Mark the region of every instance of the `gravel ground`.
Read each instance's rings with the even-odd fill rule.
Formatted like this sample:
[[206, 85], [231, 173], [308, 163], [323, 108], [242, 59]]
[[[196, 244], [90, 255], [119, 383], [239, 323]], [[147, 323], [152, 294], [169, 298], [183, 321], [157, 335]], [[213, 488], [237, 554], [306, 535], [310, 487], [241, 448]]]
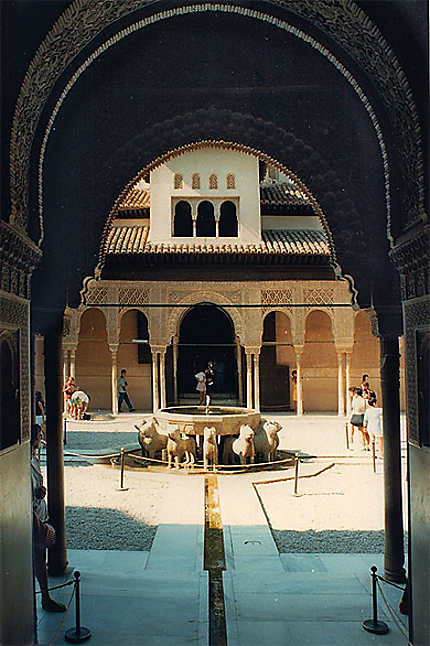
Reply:
[[[334, 467], [317, 476], [299, 480], [299, 496], [293, 496], [293, 481], [257, 485], [256, 489], [280, 552], [334, 552], [345, 553], [384, 552], [383, 481], [382, 462], [378, 461], [376, 475], [372, 470], [370, 460], [357, 455], [352, 459], [330, 459], [301, 464], [300, 475], [313, 474], [336, 460]], [[126, 470], [125, 482], [128, 492], [118, 492], [119, 470], [110, 466], [66, 462], [65, 471], [67, 539], [68, 547], [74, 549], [130, 550], [150, 550], [158, 524], [169, 521], [169, 494], [178, 482], [179, 476], [186, 496], [186, 488], [197, 486], [200, 479], [144, 470]], [[66, 450], [108, 450], [119, 451], [120, 447], [138, 441], [133, 425], [140, 420], [129, 420], [122, 424], [95, 422], [68, 425]], [[292, 470], [257, 474], [238, 477], [249, 482], [286, 477], [294, 474]]]

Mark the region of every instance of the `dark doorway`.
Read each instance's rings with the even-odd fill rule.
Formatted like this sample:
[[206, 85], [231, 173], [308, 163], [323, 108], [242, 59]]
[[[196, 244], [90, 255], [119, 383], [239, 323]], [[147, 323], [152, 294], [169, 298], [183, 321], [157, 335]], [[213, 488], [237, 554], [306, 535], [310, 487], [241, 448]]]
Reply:
[[205, 368], [211, 359], [214, 363], [215, 376], [214, 387], [214, 394], [222, 395], [229, 399], [237, 399], [237, 366], [235, 350], [234, 331], [232, 322], [228, 315], [220, 308], [212, 304], [203, 303], [196, 306], [186, 313], [180, 326], [178, 364], [178, 386], [179, 396], [192, 393], [197, 396], [195, 374]]
[[278, 336], [276, 332], [276, 312], [271, 312], [264, 318], [263, 339], [263, 344], [260, 359], [260, 372], [261, 406], [261, 410], [288, 410], [290, 407], [289, 394], [289, 366], [278, 363], [278, 352], [276, 343], [278, 340]]

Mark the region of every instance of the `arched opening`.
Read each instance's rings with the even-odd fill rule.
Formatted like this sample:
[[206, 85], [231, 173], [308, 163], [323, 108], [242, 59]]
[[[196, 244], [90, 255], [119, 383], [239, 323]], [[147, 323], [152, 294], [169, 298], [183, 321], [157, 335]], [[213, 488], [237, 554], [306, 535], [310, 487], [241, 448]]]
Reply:
[[231, 201], [226, 201], [222, 203], [220, 211], [219, 230], [219, 236], [224, 237], [238, 237], [238, 224], [236, 210], [236, 205]]
[[16, 359], [9, 343], [4, 339], [0, 345], [0, 450], [16, 444], [19, 440], [20, 432], [19, 399], [19, 391], [16, 376], [18, 372], [16, 364]]
[[[152, 357], [149, 342], [148, 322], [146, 317], [140, 310], [132, 309], [125, 312], [121, 318], [118, 355], [118, 370], [127, 369], [128, 394], [134, 407], [139, 410], [150, 410], [152, 403], [151, 375]], [[145, 343], [135, 343], [141, 340]]]
[[206, 200], [199, 204], [198, 209], [197, 221], [196, 226], [196, 235], [199, 237], [215, 237], [216, 233], [216, 229], [213, 204]]
[[174, 223], [173, 230], [173, 237], [193, 237], [193, 226], [191, 210], [191, 205], [187, 202], [182, 200], [175, 205]]
[[289, 384], [290, 366], [295, 366], [295, 360], [291, 337], [291, 325], [288, 316], [281, 312], [272, 311], [265, 316], [263, 327], [263, 344], [260, 357], [261, 403], [261, 408], [269, 410], [288, 410], [290, 406], [290, 391]]
[[[365, 312], [358, 312], [354, 319], [354, 339], [353, 350], [351, 356], [351, 372], [350, 377], [351, 385], [359, 386], [361, 383], [363, 373], [369, 374], [369, 381], [371, 388], [376, 392], [377, 397], [381, 398], [380, 372], [379, 357], [379, 339], [372, 334], [370, 320]], [[383, 405], [380, 400], [379, 405]]]
[[320, 310], [314, 310], [306, 317], [305, 332], [305, 345], [302, 359], [303, 401], [304, 409], [308, 411], [337, 411], [337, 395], [338, 391], [337, 380], [337, 358], [334, 343], [331, 318], [327, 313]]
[[106, 322], [103, 312], [97, 309], [88, 309], [82, 314], [76, 356], [76, 382], [78, 387], [90, 396], [90, 409], [110, 410], [112, 405], [111, 398], [111, 372], [112, 360], [108, 345]]
[[195, 374], [207, 366], [208, 361], [213, 361], [215, 370], [214, 393], [223, 399], [237, 399], [237, 369], [235, 352], [234, 329], [231, 319], [222, 309], [213, 304], [198, 304], [186, 313], [180, 325], [178, 363], [178, 389], [180, 398], [191, 394], [193, 398], [197, 398]]

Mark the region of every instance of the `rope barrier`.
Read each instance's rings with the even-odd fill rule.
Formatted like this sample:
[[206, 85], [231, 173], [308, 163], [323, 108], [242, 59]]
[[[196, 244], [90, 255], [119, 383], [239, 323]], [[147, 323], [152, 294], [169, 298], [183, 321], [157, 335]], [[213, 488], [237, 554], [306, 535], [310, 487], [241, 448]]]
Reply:
[[[68, 582], [62, 584], [49, 588], [48, 589], [49, 592], [65, 587], [75, 584], [73, 580], [69, 580]], [[43, 593], [42, 592], [41, 590], [38, 590], [34, 593], [39, 594]]]
[[402, 591], [402, 592], [406, 589], [400, 585], [393, 582], [387, 580], [383, 577], [379, 575], [377, 575], [377, 578], [382, 581]]
[[[282, 478], [273, 479], [261, 481], [255, 481], [251, 483], [257, 485], [264, 484], [268, 484], [280, 482], [285, 481], [295, 480], [295, 474], [294, 476], [290, 476]], [[308, 478], [315, 477], [328, 470], [335, 466], [335, 462], [330, 464], [316, 472], [316, 473], [299, 476], [299, 479], [303, 479]]]
[[[382, 588], [378, 580], [379, 579], [386, 581], [381, 577], [377, 576], [376, 575], [378, 589], [391, 616], [395, 624], [398, 628], [404, 637], [407, 639], [409, 638], [403, 626], [395, 614], [393, 610], [387, 600], [385, 596]], [[391, 582], [385, 581], [389, 584]]]
[[[241, 465], [240, 464], [230, 465], [218, 464], [217, 469], [221, 468], [226, 469], [242, 469], [260, 467], [266, 467], [270, 465], [280, 465], [285, 463], [292, 462], [295, 458], [292, 454], [290, 457], [279, 460], [266, 462]], [[128, 455], [139, 461], [146, 462], [148, 461], [163, 464], [168, 464], [168, 460], [161, 460], [153, 458], [139, 456], [134, 454], [129, 450]], [[193, 463], [195, 465], [204, 465], [201, 461]]]
[[[66, 606], [66, 609], [62, 618], [54, 634], [54, 635], [48, 643], [48, 646], [53, 646], [63, 625], [67, 615], [68, 611], [70, 608], [73, 598], [75, 594], [75, 587], [74, 585], [69, 601]], [[71, 581], [72, 585], [75, 581]], [[52, 588], [50, 589], [54, 589], [56, 588]], [[63, 586], [58, 586], [61, 587]]]

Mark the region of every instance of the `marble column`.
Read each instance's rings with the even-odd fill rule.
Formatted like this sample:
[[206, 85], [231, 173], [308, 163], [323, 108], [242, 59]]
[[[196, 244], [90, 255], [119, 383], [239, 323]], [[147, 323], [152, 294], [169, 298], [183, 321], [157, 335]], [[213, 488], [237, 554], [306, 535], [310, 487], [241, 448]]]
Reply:
[[346, 401], [346, 414], [349, 420], [351, 413], [351, 405], [352, 399], [349, 390], [351, 386], [351, 357], [352, 351], [347, 351], [345, 354], [346, 361], [345, 368], [345, 379]]
[[403, 536], [402, 496], [402, 485], [400, 439], [400, 366], [399, 341], [398, 337], [386, 336], [380, 336], [380, 367], [382, 398], [384, 435], [384, 483], [385, 505], [385, 539], [384, 562], [384, 575], [387, 580], [401, 583], [405, 581]]
[[254, 355], [254, 407], [258, 412], [260, 409], [260, 353], [257, 351]]
[[236, 338], [236, 359], [237, 363], [238, 385], [238, 393], [239, 405], [243, 407], [243, 387], [242, 368], [242, 364], [241, 347], [240, 342], [238, 338]]
[[165, 409], [166, 405], [166, 388], [165, 365], [165, 361], [166, 347], [159, 351], [160, 360], [160, 407]]
[[152, 393], [153, 395], [152, 399], [153, 409], [153, 413], [160, 409], [159, 390], [159, 386], [158, 363], [158, 352], [155, 348], [151, 348], [152, 358]]
[[252, 389], [252, 353], [246, 347], [245, 349], [246, 356], [247, 374], [247, 408], [253, 408]]
[[118, 352], [119, 344], [109, 344], [109, 349], [111, 353], [111, 400], [112, 414], [117, 416], [118, 412]]
[[72, 348], [71, 350], [70, 348], [70, 353], [69, 376], [75, 378], [76, 376], [76, 348]]
[[178, 404], [178, 385], [177, 381], [178, 365], [178, 338], [176, 335], [173, 340], [173, 376], [174, 396], [174, 400], [175, 404]]
[[60, 576], [65, 572], [67, 565], [67, 558], [65, 534], [64, 462], [62, 416], [63, 404], [62, 385], [62, 362], [61, 349], [62, 327], [62, 317], [58, 317], [44, 334], [44, 363], [46, 410], [46, 435], [47, 491], [48, 509], [50, 521], [56, 530], [56, 541], [54, 546], [48, 550], [48, 570], [51, 575]]
[[303, 346], [299, 347], [295, 346], [296, 361], [297, 379], [297, 416], [302, 416], [304, 408], [303, 403], [303, 383], [301, 363], [301, 359], [303, 352]]
[[345, 413], [345, 401], [344, 384], [343, 373], [344, 355], [344, 351], [337, 351], [338, 371], [338, 416], [344, 417]]

